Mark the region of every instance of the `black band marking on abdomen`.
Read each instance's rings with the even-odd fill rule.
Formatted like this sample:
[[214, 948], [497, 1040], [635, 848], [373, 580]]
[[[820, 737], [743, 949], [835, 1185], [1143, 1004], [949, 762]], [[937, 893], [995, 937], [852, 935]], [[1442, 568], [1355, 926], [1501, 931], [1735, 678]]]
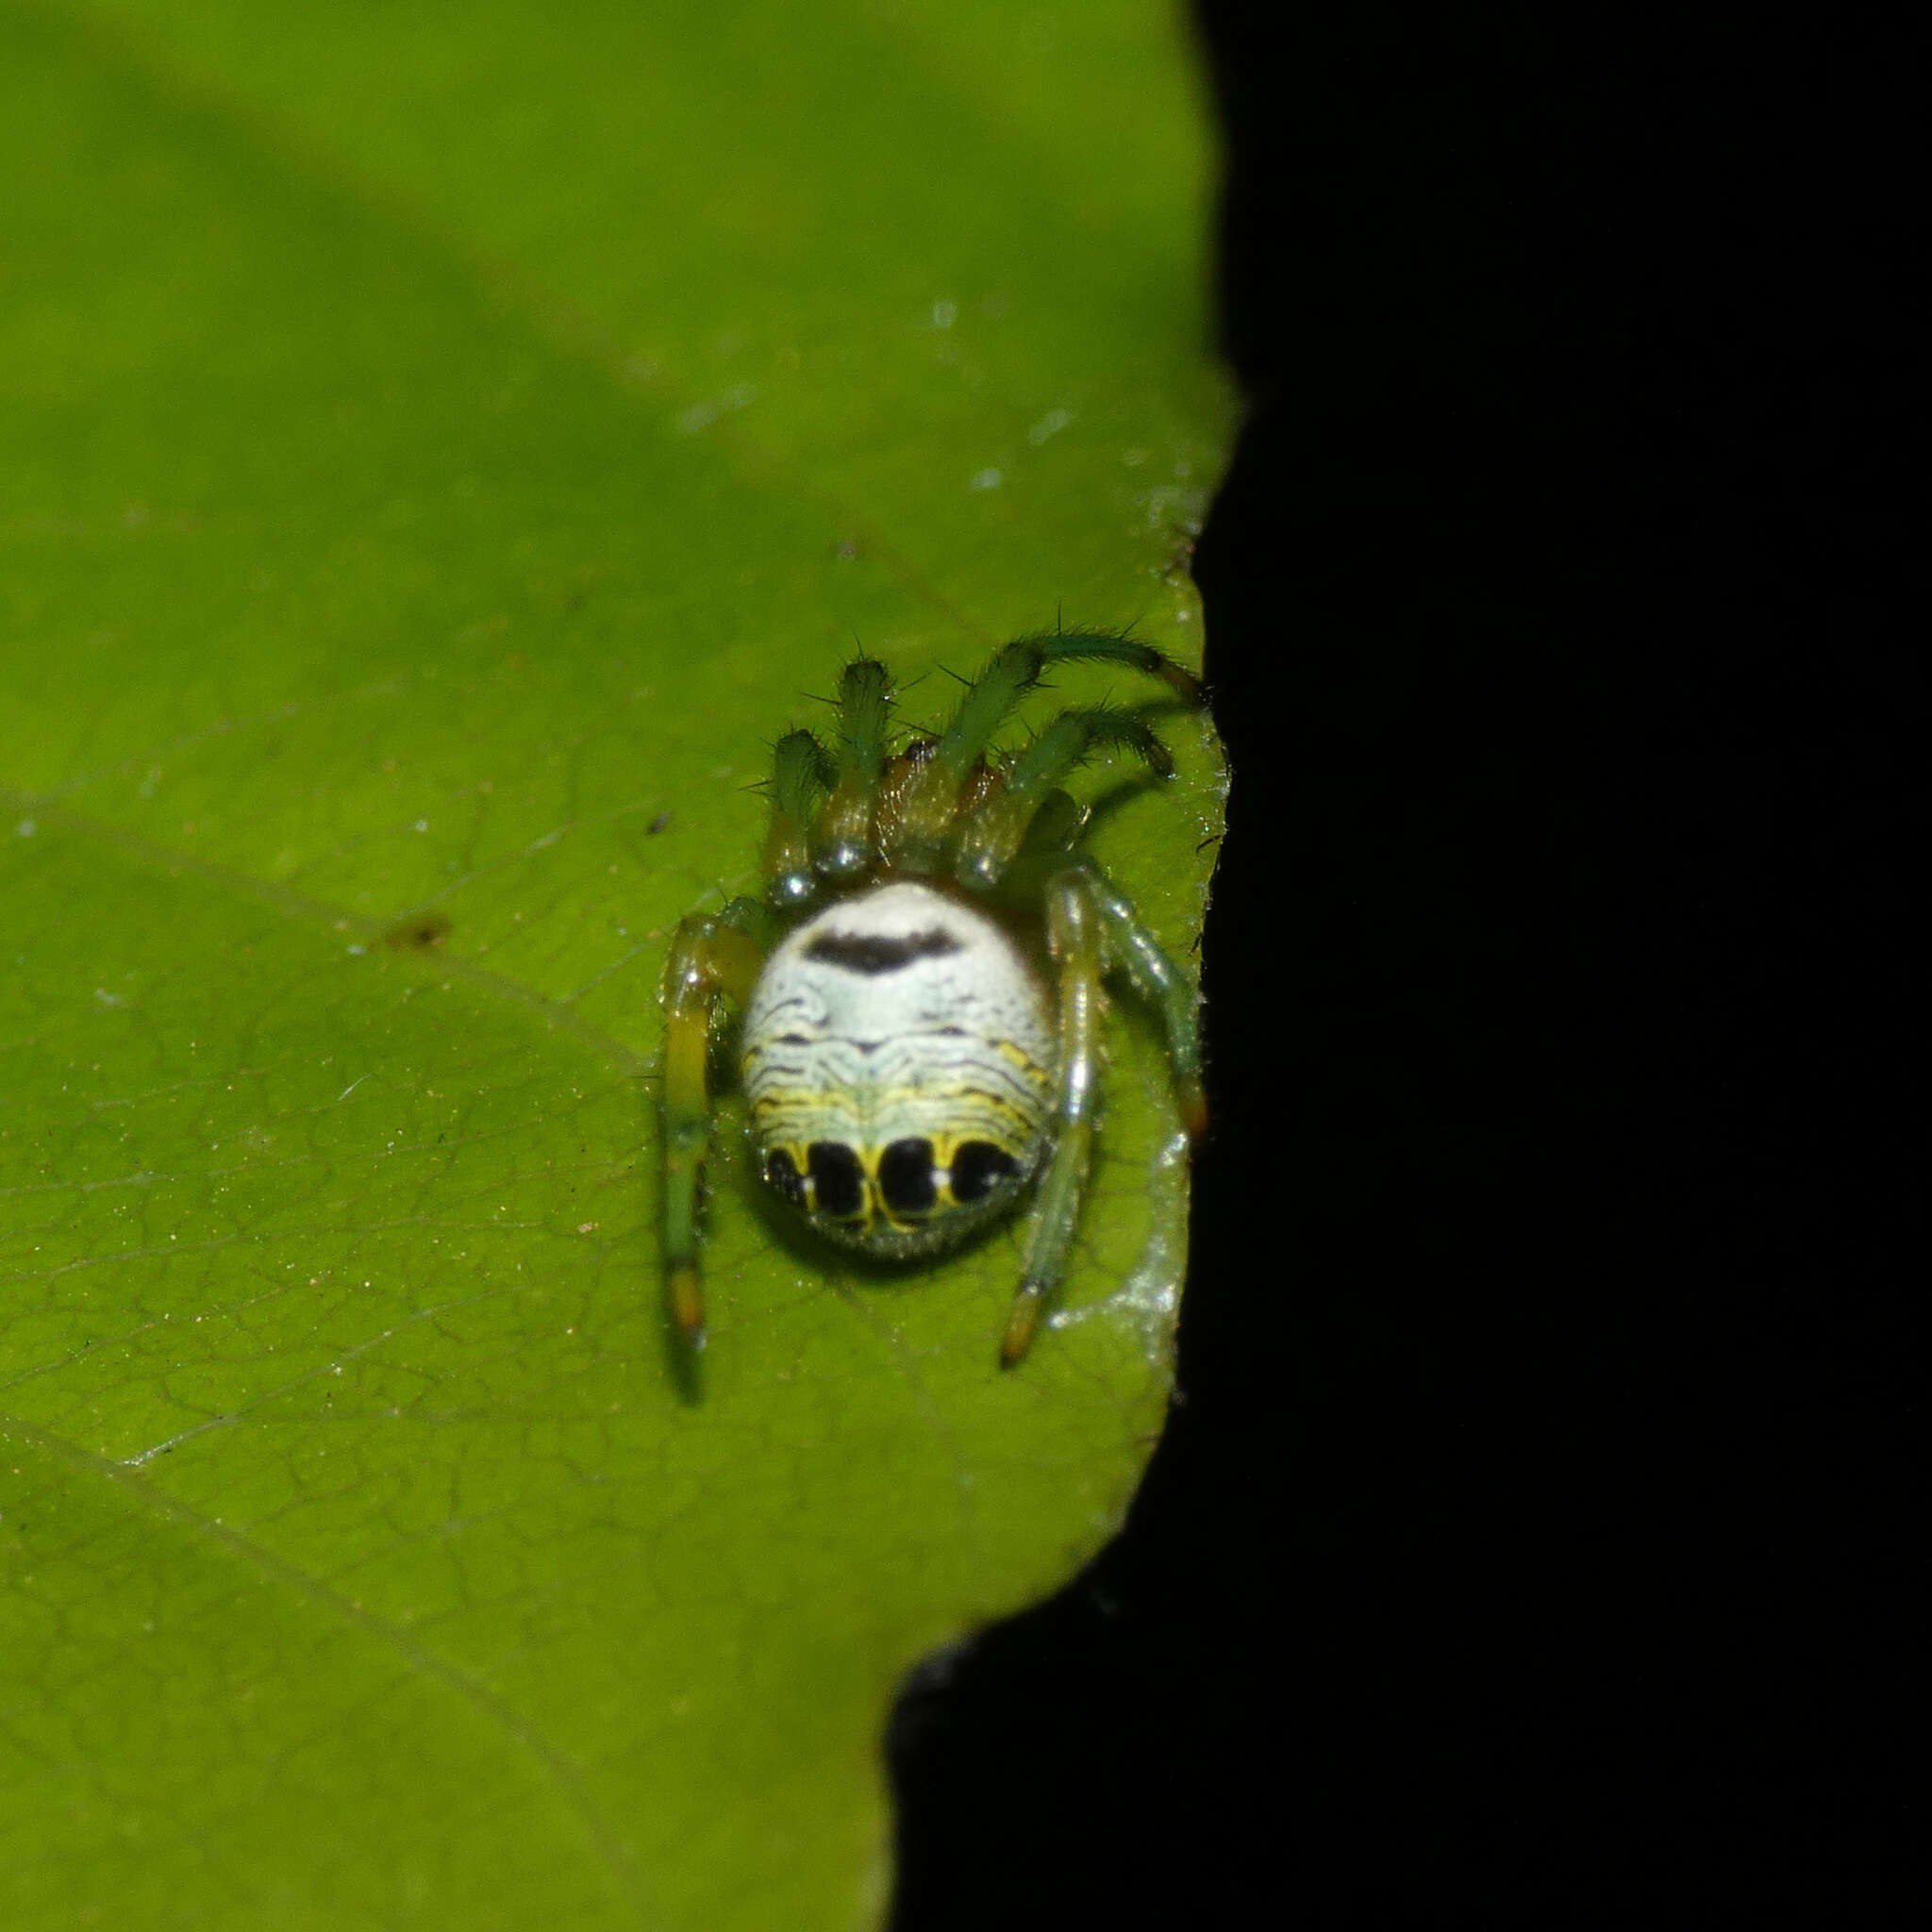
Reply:
[[805, 958], [868, 977], [898, 971], [919, 959], [947, 957], [964, 950], [960, 940], [938, 927], [903, 936], [825, 933], [812, 941], [805, 950]]

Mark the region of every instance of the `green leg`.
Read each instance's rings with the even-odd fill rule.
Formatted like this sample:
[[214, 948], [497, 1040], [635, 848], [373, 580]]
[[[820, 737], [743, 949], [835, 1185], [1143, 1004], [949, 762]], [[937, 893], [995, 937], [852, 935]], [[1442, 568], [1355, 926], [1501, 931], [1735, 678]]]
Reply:
[[818, 890], [813, 871], [810, 833], [819, 800], [834, 782], [834, 767], [824, 748], [809, 732], [792, 729], [780, 738], [774, 749], [771, 820], [764, 849], [763, 869], [773, 905], [790, 908], [808, 902]]
[[697, 1210], [704, 1162], [710, 1138], [711, 1109], [707, 1079], [708, 1047], [721, 996], [743, 1003], [765, 959], [766, 913], [757, 902], [739, 898], [716, 915], [688, 917], [678, 927], [666, 969], [663, 996], [667, 1012], [663, 1109], [663, 1227], [667, 1300], [674, 1322], [691, 1348], [702, 1348], [705, 1331], [697, 1235]]
[[1100, 921], [1088, 876], [1071, 869], [1057, 875], [1047, 890], [1048, 940], [1058, 967], [1059, 1089], [1055, 1146], [1035, 1208], [1023, 1283], [1015, 1298], [1001, 1348], [1002, 1365], [1010, 1368], [1025, 1355], [1048, 1301], [1062, 1280], [1087, 1180], [1096, 1099], [1104, 961]]
[[1130, 904], [1090, 861], [1079, 867], [1106, 932], [1111, 957], [1124, 969], [1139, 992], [1158, 1010], [1163, 1023], [1173, 1077], [1185, 1128], [1197, 1141], [1208, 1129], [1208, 1107], [1202, 1078], [1200, 1039], [1194, 989], [1186, 974], [1169, 958]]
[[[1036, 688], [1048, 665], [1069, 661], [1111, 662], [1158, 676], [1189, 704], [1203, 702], [1200, 681], [1150, 646], [1108, 633], [1057, 631], [1016, 640], [1000, 648], [969, 686], [924, 765], [909, 784], [894, 813], [886, 855], [900, 870], [927, 874], [941, 869], [963, 789], [1005, 717], [1026, 693]], [[1159, 767], [1167, 756], [1157, 746], [1145, 754]], [[1124, 715], [1101, 709], [1085, 715], [1121, 719]], [[1140, 741], [1153, 745], [1152, 734], [1136, 725]], [[991, 880], [977, 876], [968, 883], [983, 891]], [[1042, 768], [1041, 785], [1052, 782]]]
[[[995, 889], [1024, 845], [1036, 842], [1035, 817], [1066, 795], [1056, 789], [1061, 777], [1102, 744], [1123, 746], [1139, 754], [1158, 777], [1171, 777], [1174, 767], [1166, 748], [1143, 722], [1130, 712], [1106, 708], [1066, 710], [1045, 729], [1008, 770], [1004, 787], [963, 817], [955, 829], [955, 877], [968, 891], [988, 891]], [[1050, 817], [1061, 814], [1058, 805]]]
[[838, 730], [841, 753], [836, 779], [820, 815], [813, 842], [813, 861], [820, 875], [835, 880], [856, 877], [871, 866], [875, 857], [874, 817], [891, 718], [890, 676], [884, 665], [862, 656], [847, 665], [841, 675], [838, 701]]
[[1161, 678], [1189, 704], [1199, 704], [1204, 696], [1200, 682], [1152, 647], [1110, 633], [1074, 632], [1044, 633], [1013, 641], [999, 650], [966, 691], [940, 743], [936, 761], [957, 784], [989, 743], [995, 729], [1019, 698], [1034, 688], [1047, 665], [1069, 661], [1117, 663]]

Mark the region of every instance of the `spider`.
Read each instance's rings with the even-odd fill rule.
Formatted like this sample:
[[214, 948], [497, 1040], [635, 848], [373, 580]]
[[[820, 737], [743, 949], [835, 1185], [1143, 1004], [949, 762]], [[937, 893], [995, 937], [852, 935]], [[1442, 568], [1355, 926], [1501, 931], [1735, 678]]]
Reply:
[[1158, 677], [1192, 707], [1205, 701], [1199, 680], [1150, 646], [1111, 634], [1061, 632], [1017, 639], [992, 656], [937, 735], [891, 750], [893, 693], [886, 666], [864, 655], [844, 666], [836, 699], [836, 757], [808, 730], [790, 729], [775, 743], [762, 900], [742, 897], [680, 924], [665, 971], [664, 1234], [670, 1316], [692, 1350], [705, 1343], [696, 1211], [712, 1120], [706, 1068], [726, 1000], [743, 1011], [739, 1058], [758, 1170], [766, 1185], [818, 1235], [878, 1259], [916, 1263], [956, 1247], [1037, 1192], [1024, 1271], [999, 1350], [1004, 1366], [1020, 1361], [1065, 1270], [1087, 1175], [1095, 1110], [1103, 974], [1118, 967], [1160, 1014], [1184, 1126], [1196, 1139], [1207, 1126], [1193, 989], [1080, 843], [1089, 816], [1058, 782], [1095, 748], [1124, 746], [1162, 778], [1174, 771], [1166, 747], [1133, 712], [1106, 706], [1065, 709], [1016, 756], [988, 751], [996, 727], [1050, 665], [1077, 659], [1117, 664]]

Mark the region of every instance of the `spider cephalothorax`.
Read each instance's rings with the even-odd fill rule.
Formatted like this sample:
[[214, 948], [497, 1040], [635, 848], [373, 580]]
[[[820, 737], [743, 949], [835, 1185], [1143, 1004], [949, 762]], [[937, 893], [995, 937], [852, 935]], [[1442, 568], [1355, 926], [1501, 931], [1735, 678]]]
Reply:
[[1102, 974], [1117, 966], [1161, 1012], [1186, 1126], [1196, 1136], [1206, 1124], [1192, 990], [1079, 843], [1087, 819], [1058, 781], [1097, 745], [1124, 745], [1163, 776], [1173, 769], [1165, 748], [1136, 714], [1105, 707], [1064, 710], [1022, 753], [997, 761], [987, 751], [993, 730], [1050, 662], [1081, 658], [1118, 663], [1158, 676], [1190, 704], [1201, 701], [1199, 682], [1149, 646], [1104, 633], [1054, 633], [1007, 644], [967, 690], [943, 731], [891, 754], [889, 674], [875, 659], [857, 658], [840, 679], [837, 758], [809, 732], [792, 730], [776, 744], [764, 901], [741, 899], [680, 925], [666, 973], [665, 1229], [671, 1310], [694, 1346], [703, 1341], [695, 1202], [710, 1122], [705, 1062], [722, 995], [743, 1008], [741, 1070], [758, 1173], [777, 1194], [824, 1238], [887, 1259], [912, 1260], [953, 1248], [1040, 1184], [1024, 1274], [1001, 1349], [1004, 1361], [1019, 1360], [1064, 1269], [1087, 1174], [1095, 1096]]

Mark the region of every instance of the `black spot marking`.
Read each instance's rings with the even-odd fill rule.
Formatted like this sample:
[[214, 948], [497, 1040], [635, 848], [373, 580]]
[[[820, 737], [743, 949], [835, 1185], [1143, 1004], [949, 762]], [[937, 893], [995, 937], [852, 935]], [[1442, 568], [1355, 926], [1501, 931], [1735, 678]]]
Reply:
[[1019, 1163], [1004, 1150], [991, 1143], [981, 1141], [966, 1141], [957, 1149], [951, 1167], [951, 1188], [955, 1200], [962, 1205], [971, 1205], [985, 1199], [999, 1181], [1012, 1177], [1019, 1172]]
[[931, 1141], [924, 1139], [905, 1139], [891, 1143], [884, 1151], [878, 1164], [878, 1181], [887, 1208], [897, 1213], [919, 1213], [931, 1209], [937, 1199]]
[[947, 957], [963, 950], [960, 941], [941, 928], [899, 936], [826, 933], [814, 940], [806, 949], [805, 957], [869, 977], [898, 971], [918, 959]]
[[781, 1148], [768, 1154], [764, 1169], [766, 1181], [794, 1207], [804, 1208], [805, 1192], [803, 1178], [790, 1154]]
[[409, 916], [391, 924], [383, 934], [384, 943], [392, 950], [432, 951], [441, 948], [452, 929], [452, 921], [441, 911], [428, 911]]
[[864, 1205], [863, 1174], [855, 1150], [841, 1142], [818, 1141], [807, 1148], [809, 1174], [814, 1186], [816, 1211], [833, 1218], [845, 1219], [859, 1216]]

